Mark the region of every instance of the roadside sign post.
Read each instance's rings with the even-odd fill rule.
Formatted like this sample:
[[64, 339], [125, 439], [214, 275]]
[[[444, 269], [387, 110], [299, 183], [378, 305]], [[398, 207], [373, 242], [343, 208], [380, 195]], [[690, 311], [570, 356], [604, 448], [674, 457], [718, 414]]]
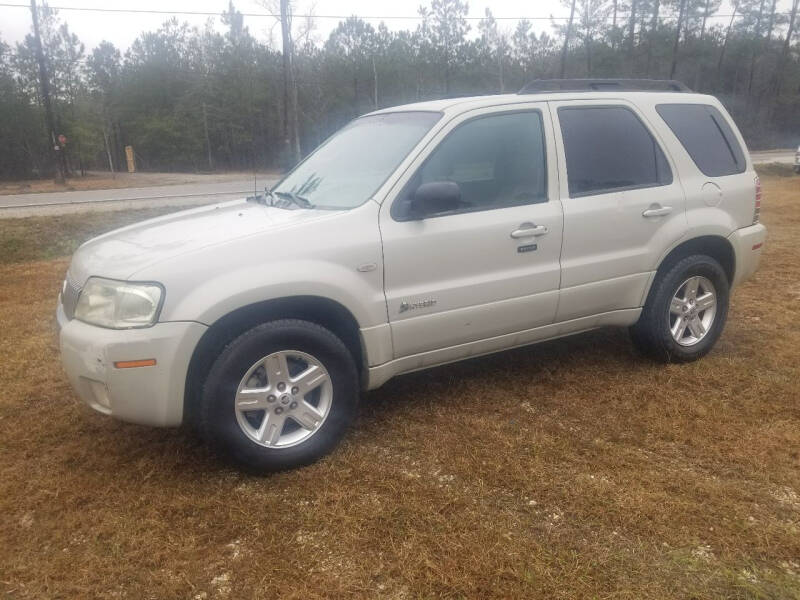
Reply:
[[132, 146], [128, 145], [125, 148], [125, 152], [127, 164], [127, 169], [129, 173], [133, 173], [136, 171], [135, 160], [135, 156], [134, 151]]

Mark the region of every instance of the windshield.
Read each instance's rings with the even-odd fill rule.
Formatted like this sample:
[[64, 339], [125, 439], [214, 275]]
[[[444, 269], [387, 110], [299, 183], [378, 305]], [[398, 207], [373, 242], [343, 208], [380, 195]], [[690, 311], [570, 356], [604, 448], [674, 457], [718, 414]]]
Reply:
[[317, 208], [327, 209], [348, 209], [361, 205], [374, 194], [392, 172], [441, 116], [441, 112], [418, 112], [387, 113], [362, 117], [351, 122], [328, 140], [284, 178], [272, 191], [277, 194], [292, 194], [301, 197]]

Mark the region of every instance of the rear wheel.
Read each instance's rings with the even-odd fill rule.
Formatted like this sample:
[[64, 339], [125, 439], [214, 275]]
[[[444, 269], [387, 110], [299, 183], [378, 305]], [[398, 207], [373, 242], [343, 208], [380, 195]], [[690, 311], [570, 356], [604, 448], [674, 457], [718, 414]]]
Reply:
[[721, 334], [726, 320], [729, 300], [729, 284], [726, 273], [715, 259], [704, 255], [693, 255], [680, 260], [655, 280], [653, 286], [639, 320], [631, 329], [631, 336], [635, 344], [641, 351], [655, 359], [667, 362], [682, 362], [696, 360], [709, 352]]
[[258, 471], [273, 471], [309, 464], [329, 452], [344, 434], [355, 413], [358, 396], [358, 383], [355, 364], [347, 348], [333, 333], [313, 323], [297, 320], [281, 320], [259, 325], [229, 343], [212, 366], [203, 389], [200, 419], [201, 431], [213, 444], [247, 466]]

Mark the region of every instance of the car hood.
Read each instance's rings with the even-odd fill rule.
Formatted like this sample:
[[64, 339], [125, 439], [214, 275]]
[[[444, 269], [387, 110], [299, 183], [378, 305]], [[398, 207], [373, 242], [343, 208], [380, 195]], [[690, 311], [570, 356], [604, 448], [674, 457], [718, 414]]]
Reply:
[[300, 226], [304, 223], [334, 216], [338, 211], [327, 211], [303, 209], [282, 209], [242, 200], [218, 204], [174, 213], [118, 229], [89, 240], [76, 251], [69, 270], [69, 279], [82, 286], [89, 276], [100, 276], [115, 279], [126, 279], [147, 266], [181, 255], [246, 237], [276, 230]]

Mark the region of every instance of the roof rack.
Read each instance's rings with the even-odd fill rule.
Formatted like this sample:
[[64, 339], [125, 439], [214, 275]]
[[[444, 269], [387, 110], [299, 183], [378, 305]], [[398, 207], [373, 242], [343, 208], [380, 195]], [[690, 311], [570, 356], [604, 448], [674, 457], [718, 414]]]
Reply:
[[684, 84], [676, 80], [636, 79], [626, 79], [544, 79], [534, 80], [524, 86], [517, 94], [530, 94], [552, 92], [599, 91], [656, 91], [689, 92], [693, 91]]

